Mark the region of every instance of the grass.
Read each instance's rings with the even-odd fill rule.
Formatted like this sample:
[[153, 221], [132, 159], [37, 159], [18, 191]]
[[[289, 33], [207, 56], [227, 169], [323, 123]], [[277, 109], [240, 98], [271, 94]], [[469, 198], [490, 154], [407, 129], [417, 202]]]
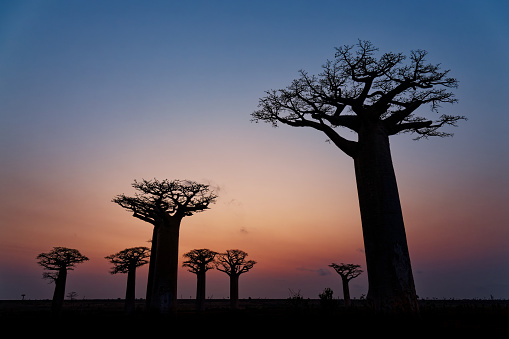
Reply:
[[240, 301], [240, 309], [235, 311], [229, 310], [229, 300], [206, 300], [206, 311], [196, 312], [194, 308], [194, 300], [179, 300], [178, 312], [174, 315], [168, 316], [150, 314], [144, 310], [144, 300], [137, 300], [135, 314], [127, 316], [123, 313], [123, 300], [83, 300], [65, 301], [62, 313], [59, 317], [53, 317], [50, 312], [51, 300], [0, 301], [0, 324], [6, 334], [10, 328], [17, 334], [67, 333], [69, 336], [78, 334], [87, 335], [144, 335], [157, 334], [163, 331], [170, 335], [176, 330], [181, 331], [192, 338], [204, 335], [224, 335], [231, 338], [248, 334], [257, 335], [299, 335], [299, 337], [336, 336], [354, 336], [387, 333], [396, 336], [428, 337], [433, 336], [482, 334], [484, 336], [509, 334], [509, 301], [503, 300], [420, 300], [420, 316], [389, 316], [375, 315], [359, 300], [353, 300], [352, 308], [346, 309], [339, 300], [335, 305], [326, 307], [317, 299], [246, 299]]

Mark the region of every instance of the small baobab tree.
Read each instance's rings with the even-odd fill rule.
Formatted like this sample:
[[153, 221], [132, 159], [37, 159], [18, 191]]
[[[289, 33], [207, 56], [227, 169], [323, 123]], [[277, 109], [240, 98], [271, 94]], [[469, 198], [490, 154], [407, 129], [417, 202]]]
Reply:
[[208, 209], [209, 204], [214, 203], [217, 196], [208, 185], [186, 180], [176, 180], [170, 181], [166, 179], [161, 181], [156, 179], [152, 180], [135, 181], [132, 185], [136, 191], [134, 196], [119, 195], [114, 198], [113, 202], [132, 212], [134, 217], [154, 225], [147, 289], [147, 305], [149, 309], [161, 313], [176, 312], [177, 292], [178, 252], [180, 225], [183, 218]]
[[123, 273], [127, 273], [127, 283], [125, 301], [125, 311], [128, 315], [133, 312], [135, 307], [135, 292], [136, 268], [144, 265], [149, 262], [150, 250], [148, 247], [134, 247], [125, 249], [117, 253], [104, 257], [114, 265], [110, 273], [112, 274]]
[[201, 311], [205, 310], [204, 309], [206, 294], [206, 272], [214, 267], [214, 262], [217, 252], [212, 251], [208, 249], [195, 249], [188, 252], [183, 255], [186, 259], [183, 263], [183, 267], [187, 267], [189, 272], [193, 273], [197, 275], [196, 303], [197, 310]]
[[231, 249], [217, 255], [215, 266], [216, 264], [216, 269], [225, 273], [230, 277], [230, 301], [232, 309], [237, 309], [239, 305], [239, 279], [240, 275], [251, 270], [256, 263], [254, 260], [245, 260], [248, 254], [241, 250], [235, 249]]
[[37, 256], [38, 262], [47, 272], [43, 273], [43, 278], [50, 279], [50, 282], [55, 282], [55, 288], [53, 296], [51, 309], [54, 314], [58, 314], [61, 310], [65, 295], [65, 291], [67, 276], [67, 271], [74, 269], [75, 265], [89, 260], [86, 256], [82, 255], [78, 250], [64, 247], [54, 247], [50, 252], [42, 253]]
[[345, 306], [350, 307], [351, 303], [349, 288], [349, 281], [359, 276], [363, 271], [360, 269], [361, 265], [351, 264], [343, 264], [345, 263], [337, 264], [333, 263], [328, 265], [336, 270], [335, 271], [341, 276]]
[[67, 296], [69, 300], [73, 301], [78, 297], [78, 293], [74, 291], [72, 291], [68, 293]]

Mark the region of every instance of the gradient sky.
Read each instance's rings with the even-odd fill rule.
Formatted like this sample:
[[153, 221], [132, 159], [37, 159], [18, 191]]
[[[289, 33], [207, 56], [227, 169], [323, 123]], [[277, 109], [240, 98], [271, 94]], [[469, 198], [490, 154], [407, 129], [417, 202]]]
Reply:
[[[79, 298], [116, 298], [125, 296], [126, 275], [109, 275], [110, 264], [103, 258], [128, 247], [147, 246], [153, 229], [110, 201], [116, 194], [134, 194], [130, 185], [135, 178], [189, 179], [215, 186], [220, 198], [208, 211], [183, 219], [180, 238], [180, 254], [198, 247], [219, 251], [236, 248], [246, 251], [259, 264], [240, 278], [240, 298], [285, 298], [298, 290], [305, 298], [315, 298], [327, 287], [333, 288], [335, 297], [342, 297], [340, 278], [328, 265], [333, 262], [365, 264], [359, 212], [352, 161], [315, 130], [250, 123], [250, 118], [265, 90], [283, 88], [303, 69], [318, 74], [321, 64], [334, 57], [334, 47], [369, 39], [383, 52], [422, 49], [429, 51], [428, 61], [440, 64], [461, 82], [455, 93], [460, 103], [443, 106], [441, 113], [462, 114], [470, 119], [453, 130], [455, 137], [415, 141], [407, 134], [392, 137], [391, 142], [418, 296], [427, 298], [509, 298], [509, 174], [507, 97], [509, 93], [509, 3], [504, 1], [322, 1], [56, 1], [0, 0], [0, 299], [51, 298], [54, 286], [41, 279], [42, 269], [34, 257], [56, 246], [76, 248], [91, 259], [68, 274], [67, 291], [76, 291]], [[228, 275], [217, 271], [208, 271], [207, 297], [228, 297]], [[179, 296], [194, 299], [196, 276], [182, 269], [179, 274]], [[350, 282], [353, 298], [367, 293], [367, 277], [365, 273]], [[147, 267], [138, 270], [137, 297], [144, 297]]]

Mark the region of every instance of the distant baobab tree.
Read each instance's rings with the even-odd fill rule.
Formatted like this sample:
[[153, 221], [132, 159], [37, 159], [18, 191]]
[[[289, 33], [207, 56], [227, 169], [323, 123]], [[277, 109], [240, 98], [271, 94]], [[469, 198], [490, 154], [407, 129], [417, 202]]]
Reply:
[[150, 310], [162, 313], [176, 312], [177, 290], [178, 252], [180, 224], [183, 218], [208, 209], [209, 204], [214, 203], [217, 196], [208, 185], [186, 180], [176, 180], [170, 181], [166, 179], [161, 181], [155, 179], [151, 180], [134, 181], [132, 185], [137, 191], [134, 197], [130, 197], [123, 194], [116, 196], [113, 201], [128, 210], [133, 212], [133, 216], [154, 226], [147, 289], [147, 304]]
[[214, 267], [214, 262], [217, 252], [212, 251], [208, 249], [195, 249], [188, 252], [183, 255], [186, 259], [183, 263], [183, 267], [187, 267], [189, 272], [191, 272], [197, 275], [196, 303], [197, 310], [202, 311], [204, 310], [206, 294], [206, 272]]
[[75, 265], [90, 260], [85, 256], [84, 256], [77, 250], [64, 247], [54, 247], [49, 253], [42, 253], [37, 256], [38, 262], [44, 269], [50, 271], [43, 273], [43, 278], [49, 279], [53, 282], [55, 282], [55, 287], [51, 309], [54, 314], [60, 313], [65, 295], [65, 291], [67, 275], [67, 271], [74, 269]]
[[[390, 52], [379, 55], [377, 49], [368, 41], [359, 41], [356, 46], [346, 45], [336, 49], [335, 58], [326, 62], [322, 67], [323, 71], [316, 76], [300, 70], [300, 78], [293, 81], [287, 88], [267, 91], [267, 95], [259, 100], [259, 109], [252, 113], [253, 122], [269, 122], [276, 127], [280, 123], [297, 127], [310, 127], [323, 132], [334, 145], [353, 159], [358, 193], [367, 265], [369, 288], [367, 298], [375, 310], [385, 312], [418, 312], [417, 300], [399, 196], [388, 137], [401, 133], [414, 133], [417, 139], [435, 136], [442, 137], [453, 135], [441, 129], [445, 126], [454, 126], [465, 117], [443, 114], [435, 118], [415, 114], [420, 106], [430, 106], [430, 113], [438, 113], [441, 103], [453, 103], [457, 101], [449, 90], [457, 87], [459, 81], [448, 76], [449, 70], [442, 71], [439, 65], [428, 64], [425, 60], [428, 52], [421, 50], [412, 51], [408, 58], [403, 54]], [[350, 140], [337, 130], [341, 127], [357, 133], [357, 141]]]
[[72, 301], [76, 299], [78, 295], [78, 293], [74, 291], [72, 291], [68, 293], [67, 296], [69, 299], [70, 300]]
[[337, 273], [341, 276], [345, 306], [350, 307], [351, 303], [349, 288], [349, 281], [359, 276], [363, 271], [360, 269], [361, 265], [351, 264], [346, 264], [342, 263], [338, 265], [339, 264], [331, 263], [330, 267], [334, 268]]
[[240, 275], [249, 271], [257, 262], [253, 260], [245, 260], [248, 254], [242, 250], [232, 249], [217, 255], [215, 266], [216, 264], [216, 269], [225, 273], [230, 276], [230, 301], [232, 309], [237, 309], [239, 305], [239, 279]]
[[112, 274], [123, 273], [127, 273], [127, 283], [124, 309], [127, 314], [131, 314], [134, 310], [135, 306], [135, 294], [136, 268], [144, 265], [149, 262], [150, 250], [148, 247], [134, 247], [125, 249], [117, 253], [104, 257], [114, 265], [110, 273]]

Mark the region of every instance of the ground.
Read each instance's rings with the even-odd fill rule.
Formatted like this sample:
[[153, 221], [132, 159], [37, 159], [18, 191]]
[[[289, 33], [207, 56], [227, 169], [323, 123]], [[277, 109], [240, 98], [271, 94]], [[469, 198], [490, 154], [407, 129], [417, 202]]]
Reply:
[[81, 300], [65, 301], [62, 313], [56, 317], [50, 314], [51, 301], [47, 300], [0, 301], [0, 325], [6, 334], [12, 329], [17, 334], [52, 334], [59, 333], [69, 337], [77, 334], [88, 335], [126, 335], [130, 337], [143, 336], [165, 332], [170, 335], [184, 330], [186, 336], [193, 338], [204, 335], [218, 334], [228, 337], [298, 335], [302, 337], [332, 336], [353, 337], [387, 333], [395, 337], [415, 337], [471, 335], [480, 334], [484, 337], [491, 335], [509, 335], [509, 300], [420, 300], [420, 316], [385, 316], [373, 314], [361, 300], [354, 300], [352, 308], [346, 309], [340, 300], [335, 300], [325, 304], [319, 300], [307, 299], [248, 299], [240, 301], [240, 309], [235, 311], [229, 310], [229, 300], [207, 300], [205, 312], [194, 311], [194, 300], [179, 300], [177, 313], [173, 315], [155, 315], [144, 311], [144, 300], [137, 300], [135, 313], [129, 316], [123, 314], [123, 300]]

